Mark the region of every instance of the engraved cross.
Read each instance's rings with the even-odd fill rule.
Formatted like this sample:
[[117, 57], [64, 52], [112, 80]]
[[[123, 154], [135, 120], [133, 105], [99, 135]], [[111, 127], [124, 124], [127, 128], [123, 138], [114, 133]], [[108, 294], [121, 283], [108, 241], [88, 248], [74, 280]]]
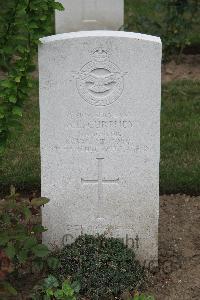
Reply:
[[103, 176], [102, 168], [103, 166], [102, 161], [103, 163], [104, 158], [97, 158], [98, 164], [98, 179], [85, 179], [81, 178], [82, 185], [83, 184], [98, 184], [98, 198], [99, 204], [102, 200], [103, 192], [103, 184], [118, 184], [119, 180], [119, 178], [115, 179], [107, 180], [109, 179], [104, 179]]

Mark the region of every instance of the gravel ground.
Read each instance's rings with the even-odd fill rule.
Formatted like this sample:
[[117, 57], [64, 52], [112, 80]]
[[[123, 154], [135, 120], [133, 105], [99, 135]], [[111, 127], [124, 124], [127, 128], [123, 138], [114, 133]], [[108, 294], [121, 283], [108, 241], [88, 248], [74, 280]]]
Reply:
[[155, 272], [151, 279], [151, 285], [148, 292], [155, 296], [156, 300], [200, 300], [200, 197], [192, 197], [185, 195], [173, 195], [169, 196], [165, 195], [160, 197], [160, 214], [159, 237], [159, 267]]

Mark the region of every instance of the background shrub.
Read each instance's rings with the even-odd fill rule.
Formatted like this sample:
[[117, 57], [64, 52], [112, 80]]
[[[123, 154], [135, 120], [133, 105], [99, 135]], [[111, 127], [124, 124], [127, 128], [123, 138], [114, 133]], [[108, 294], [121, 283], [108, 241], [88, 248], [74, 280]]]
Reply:
[[133, 4], [133, 0], [126, 0], [126, 17], [125, 30], [132, 31], [137, 31], [153, 35], [156, 35], [161, 37], [163, 44], [163, 54], [164, 60], [169, 60], [172, 55], [177, 55], [177, 61], [179, 62], [183, 51], [186, 46], [190, 45], [194, 34], [199, 35], [198, 33], [200, 24], [200, 4], [199, 0], [142, 0], [142, 9], [137, 10]]

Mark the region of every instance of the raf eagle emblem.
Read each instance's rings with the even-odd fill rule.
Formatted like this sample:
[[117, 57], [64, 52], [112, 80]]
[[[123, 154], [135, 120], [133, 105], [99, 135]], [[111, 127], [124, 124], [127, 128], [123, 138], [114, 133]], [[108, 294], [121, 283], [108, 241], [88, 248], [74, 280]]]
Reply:
[[118, 80], [119, 74], [117, 74], [111, 73], [111, 74], [103, 76], [98, 76], [94, 74], [89, 74], [85, 79], [86, 84], [88, 84], [88, 90], [95, 93], [104, 93], [110, 91], [117, 82]]
[[116, 65], [109, 60], [108, 51], [102, 48], [98, 48], [92, 52], [93, 60], [84, 65], [80, 71], [77, 77], [77, 88], [81, 97], [87, 102], [92, 105], [99, 106], [104, 106], [109, 105], [116, 101], [121, 95], [123, 91], [124, 85], [124, 75]]

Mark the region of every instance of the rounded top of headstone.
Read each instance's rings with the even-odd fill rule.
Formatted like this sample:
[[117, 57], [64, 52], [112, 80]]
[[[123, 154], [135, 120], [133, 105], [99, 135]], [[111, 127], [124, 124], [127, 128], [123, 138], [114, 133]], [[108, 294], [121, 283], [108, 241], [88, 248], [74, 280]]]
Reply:
[[45, 44], [63, 40], [92, 37], [106, 37], [127, 38], [140, 40], [158, 43], [161, 44], [161, 40], [159, 37], [155, 36], [138, 33], [131, 32], [117, 31], [97, 30], [93, 30], [95, 31], [85, 31], [66, 33], [60, 34], [44, 37], [40, 39], [41, 44]]

